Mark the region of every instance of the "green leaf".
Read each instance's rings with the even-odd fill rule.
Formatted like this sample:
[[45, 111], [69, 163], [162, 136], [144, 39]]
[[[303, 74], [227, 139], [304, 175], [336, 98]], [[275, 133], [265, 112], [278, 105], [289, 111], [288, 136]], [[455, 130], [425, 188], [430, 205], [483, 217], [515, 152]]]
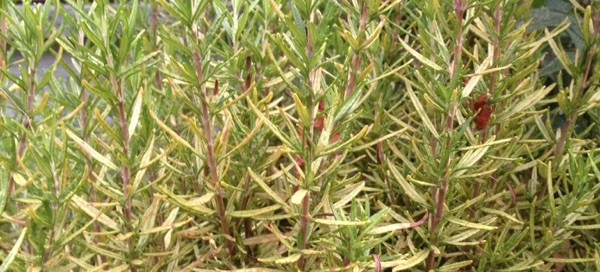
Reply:
[[4, 211], [8, 202], [8, 190], [10, 182], [9, 176], [9, 172], [5, 170], [6, 169], [0, 167], [0, 216]]

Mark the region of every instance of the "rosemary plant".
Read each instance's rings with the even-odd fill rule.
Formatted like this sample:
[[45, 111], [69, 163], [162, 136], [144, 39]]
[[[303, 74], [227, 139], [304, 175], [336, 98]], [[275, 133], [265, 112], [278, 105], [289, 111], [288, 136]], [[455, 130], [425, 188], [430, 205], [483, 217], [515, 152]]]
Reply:
[[600, 7], [597, 2], [569, 0], [516, 1], [434, 0], [144, 0], [118, 1], [0, 1], [0, 271], [216, 271], [591, 271], [600, 269], [600, 176], [598, 151], [600, 30]]

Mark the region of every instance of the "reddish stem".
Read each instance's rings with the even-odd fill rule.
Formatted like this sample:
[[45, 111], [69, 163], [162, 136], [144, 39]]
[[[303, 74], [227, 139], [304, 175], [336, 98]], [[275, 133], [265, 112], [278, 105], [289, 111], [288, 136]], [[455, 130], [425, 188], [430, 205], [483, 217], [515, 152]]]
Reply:
[[[445, 206], [449, 183], [449, 179], [445, 176], [448, 172], [451, 160], [447, 159], [440, 186], [437, 190], [434, 200], [436, 201], [436, 207], [433, 213], [433, 218], [430, 232], [431, 230], [433, 233], [432, 244], [437, 247], [439, 243], [438, 230], [439, 225], [444, 217], [445, 211]], [[454, 10], [458, 22], [457, 43], [454, 52], [452, 67], [450, 74], [450, 78], [457, 79], [459, 65], [461, 61], [463, 42], [463, 19], [466, 8], [465, 0], [454, 0]], [[451, 108], [446, 119], [446, 130], [451, 133], [454, 129], [454, 120], [458, 106], [455, 103]], [[434, 251], [430, 251], [426, 261], [426, 270], [428, 271], [434, 269], [436, 258]], [[450, 149], [452, 141], [449, 137], [446, 142], [446, 149]]]
[[[308, 223], [309, 219], [310, 199], [310, 191], [306, 193], [306, 194], [302, 202], [302, 210], [300, 230], [301, 239], [301, 243], [300, 248], [303, 249], [308, 249]], [[303, 255], [298, 261], [297, 265], [300, 270], [304, 271], [306, 263], [306, 259]]]
[[[226, 213], [222, 190], [219, 179], [218, 172], [218, 166], [215, 151], [215, 141], [212, 134], [211, 117], [208, 106], [208, 97], [205, 86], [203, 85], [199, 95], [200, 95], [202, 116], [202, 126], [205, 136], [207, 144], [207, 160], [211, 182], [213, 186], [221, 228], [225, 236], [226, 244], [230, 254], [233, 258], [236, 252], [234, 243], [229, 239], [233, 239], [226, 216]], [[204, 78], [201, 53], [199, 49], [195, 47], [194, 56], [194, 60], [198, 82], [203, 82]], [[194, 26], [193, 33], [196, 42], [201, 44], [200, 36], [196, 26], [195, 28]]]
[[[589, 79], [593, 66], [593, 59], [595, 59], [595, 55], [598, 47], [594, 44], [589, 50], [587, 56], [584, 73], [582, 77], [577, 91], [576, 96], [573, 100], [577, 105], [583, 96], [589, 84]], [[569, 114], [565, 125], [561, 131], [561, 136], [558, 141], [556, 148], [554, 152], [554, 157], [557, 158], [562, 155], [564, 148], [569, 137], [571, 133], [572, 128], [576, 121], [577, 117], [577, 109], [573, 109]]]

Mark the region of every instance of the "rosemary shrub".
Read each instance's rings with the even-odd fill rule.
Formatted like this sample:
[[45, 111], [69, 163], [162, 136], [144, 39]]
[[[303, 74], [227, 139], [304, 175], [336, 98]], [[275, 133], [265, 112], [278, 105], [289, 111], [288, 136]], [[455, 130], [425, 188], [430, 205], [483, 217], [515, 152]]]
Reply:
[[43, 3], [0, 1], [0, 271], [202, 271], [225, 270], [254, 271], [600, 271], [600, 181], [598, 139], [600, 8], [599, 2], [551, 0], [540, 1], [410, 0], [148, 0], [118, 1], [48, 0]]

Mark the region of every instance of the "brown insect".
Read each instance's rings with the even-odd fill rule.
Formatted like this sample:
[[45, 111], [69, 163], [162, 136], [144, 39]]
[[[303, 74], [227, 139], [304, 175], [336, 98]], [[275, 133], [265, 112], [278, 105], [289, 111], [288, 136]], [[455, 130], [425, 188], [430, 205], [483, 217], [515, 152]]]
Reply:
[[494, 107], [488, 104], [488, 98], [486, 94], [481, 94], [473, 104], [473, 110], [477, 112], [475, 119], [475, 128], [478, 130], [486, 130], [490, 122], [491, 116], [494, 112]]

